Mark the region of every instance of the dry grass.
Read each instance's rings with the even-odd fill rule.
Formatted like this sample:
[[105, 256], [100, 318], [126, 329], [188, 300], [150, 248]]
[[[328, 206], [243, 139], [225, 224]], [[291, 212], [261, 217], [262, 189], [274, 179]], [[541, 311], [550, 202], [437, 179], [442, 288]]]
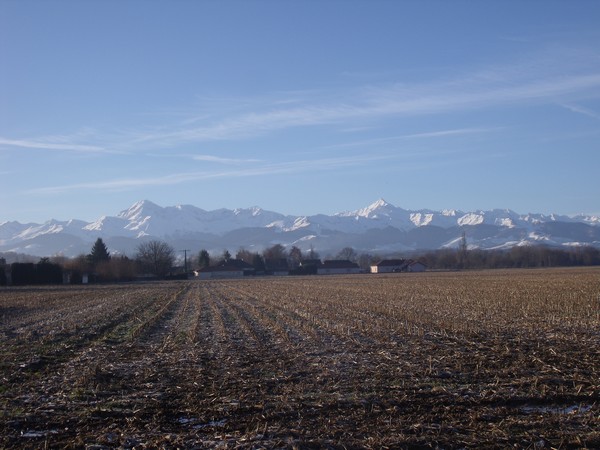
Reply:
[[205, 282], [180, 282], [112, 286], [15, 289], [0, 291], [0, 447], [5, 448], [351, 448], [509, 448], [600, 448], [600, 271], [596, 269], [562, 269], [257, 279]]

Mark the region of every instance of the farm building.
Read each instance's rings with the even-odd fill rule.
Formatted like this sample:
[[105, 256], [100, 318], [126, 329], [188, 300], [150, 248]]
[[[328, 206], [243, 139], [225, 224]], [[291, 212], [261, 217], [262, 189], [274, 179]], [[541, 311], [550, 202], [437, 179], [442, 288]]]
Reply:
[[316, 275], [318, 273], [318, 269], [322, 264], [320, 259], [304, 259], [300, 261], [298, 269], [296, 269], [295, 273]]
[[200, 279], [205, 279], [238, 278], [254, 274], [254, 268], [250, 265], [241, 260], [235, 259], [231, 259], [216, 266], [202, 268], [195, 271], [195, 275]]
[[376, 264], [371, 266], [371, 273], [386, 273], [409, 272], [422, 272], [426, 270], [426, 266], [422, 263], [418, 261], [402, 259], [390, 259], [388, 260], [383, 260]]
[[371, 265], [371, 273], [388, 273], [399, 272], [403, 271], [406, 266], [408, 261], [404, 259], [389, 259], [387, 260], [383, 260], [374, 265]]
[[360, 273], [360, 269], [358, 265], [348, 260], [325, 260], [317, 269], [317, 274], [321, 275], [344, 274], [356, 274]]
[[265, 259], [265, 270], [267, 274], [280, 276], [285, 275], [289, 275], [289, 271], [290, 271], [287, 260], [283, 258], [278, 259]]
[[317, 267], [321, 265], [322, 264], [320, 259], [304, 259], [300, 261], [300, 267]]
[[407, 271], [410, 272], [423, 272], [426, 270], [427, 266], [424, 264], [418, 261], [410, 261], [410, 262], [407, 267]]

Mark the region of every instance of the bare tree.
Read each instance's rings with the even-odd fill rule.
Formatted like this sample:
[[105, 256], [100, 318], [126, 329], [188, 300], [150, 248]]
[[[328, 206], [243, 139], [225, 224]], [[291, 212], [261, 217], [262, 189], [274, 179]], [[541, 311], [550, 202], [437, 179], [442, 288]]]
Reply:
[[380, 257], [376, 255], [372, 255], [368, 253], [361, 253], [358, 257], [356, 262], [357, 262], [360, 268], [366, 271], [370, 271], [370, 268], [373, 263], [377, 262], [382, 259]]
[[296, 246], [292, 246], [292, 247], [289, 252], [288, 260], [292, 269], [296, 269], [300, 264], [303, 258], [302, 252], [300, 248]]
[[467, 263], [468, 255], [468, 248], [467, 243], [466, 234], [463, 230], [461, 237], [457, 254], [457, 259], [458, 267], [462, 269], [466, 267]]
[[153, 240], [140, 244], [137, 248], [137, 253], [136, 258], [140, 263], [143, 269], [149, 271], [159, 277], [163, 277], [169, 273], [175, 259], [175, 253], [172, 247], [163, 241]]
[[286, 251], [284, 246], [280, 244], [276, 244], [268, 248], [263, 251], [263, 256], [265, 260], [273, 260], [286, 259], [287, 256]]
[[354, 262], [358, 259], [358, 255], [354, 249], [350, 247], [345, 247], [336, 255], [336, 259], [347, 260]]
[[117, 257], [113, 257], [108, 261], [101, 262], [96, 265], [95, 271], [98, 281], [129, 281], [134, 279], [135, 275], [135, 262], [124, 256]]
[[243, 261], [249, 264], [252, 264], [253, 259], [254, 255], [251, 251], [247, 250], [242, 247], [240, 247], [236, 254], [235, 258], [239, 260]]

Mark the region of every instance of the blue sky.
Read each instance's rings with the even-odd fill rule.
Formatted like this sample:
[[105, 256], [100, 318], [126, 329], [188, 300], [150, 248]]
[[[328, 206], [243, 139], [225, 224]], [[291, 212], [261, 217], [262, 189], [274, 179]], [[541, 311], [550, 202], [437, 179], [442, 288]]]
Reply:
[[104, 214], [113, 215], [139, 200], [148, 199], [163, 206], [190, 204], [206, 209], [258, 206], [288, 214], [330, 213], [361, 208], [380, 198], [407, 209], [478, 209], [509, 208], [519, 212], [600, 213], [600, 4], [596, 1], [197, 1], [0, 1], [0, 221], [41, 222], [51, 218], [93, 220]]

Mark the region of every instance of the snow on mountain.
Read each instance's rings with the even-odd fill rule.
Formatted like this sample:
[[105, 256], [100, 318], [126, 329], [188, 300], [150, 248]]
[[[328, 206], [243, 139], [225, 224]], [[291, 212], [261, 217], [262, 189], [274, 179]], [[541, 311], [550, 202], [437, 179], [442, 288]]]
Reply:
[[3, 245], [12, 241], [15, 237], [20, 235], [23, 231], [34, 225], [32, 224], [21, 224], [15, 221], [7, 221], [0, 224], [0, 245]]
[[311, 226], [311, 222], [309, 220], [307, 216], [302, 216], [294, 218], [292, 217], [286, 219], [276, 220], [271, 223], [266, 225], [266, 227], [276, 229], [285, 232], [293, 231], [297, 230]]
[[130, 208], [119, 213], [117, 217], [128, 221], [124, 228], [135, 233], [138, 237], [147, 236], [160, 236], [164, 237], [194, 232], [222, 234], [239, 228], [264, 227], [285, 217], [278, 213], [266, 211], [258, 207], [242, 208], [231, 210], [225, 208], [212, 211], [207, 211], [191, 205], [180, 205], [163, 208], [147, 200], [135, 203]]
[[41, 224], [30, 224], [17, 235], [13, 237], [24, 240], [31, 239], [39, 236], [62, 233], [71, 234], [77, 236], [82, 236], [86, 233], [82, 231], [87, 222], [79, 220], [59, 221], [53, 219]]
[[457, 225], [457, 211], [454, 210], [438, 212], [430, 210], [420, 210], [415, 212], [410, 212], [410, 220], [416, 227], [429, 226], [436, 226], [444, 228], [448, 228]]
[[573, 217], [573, 220], [591, 225], [600, 225], [600, 216], [584, 215], [578, 215]]
[[0, 223], [0, 251], [14, 251], [44, 256], [60, 253], [70, 256], [88, 252], [91, 244], [98, 236], [107, 241], [111, 251], [130, 253], [136, 248], [138, 240], [154, 238], [186, 246], [221, 250], [227, 247], [234, 251], [241, 246], [262, 248], [278, 242], [288, 246], [297, 245], [306, 250], [311, 246], [322, 252], [335, 251], [348, 245], [362, 251], [386, 252], [415, 249], [456, 247], [465, 229], [470, 248], [509, 248], [513, 246], [546, 244], [556, 246], [592, 245], [600, 247], [600, 216], [582, 215], [573, 217], [530, 213], [522, 215], [508, 209], [466, 212], [450, 209], [439, 211], [427, 210], [409, 211], [379, 199], [367, 207], [331, 215], [289, 216], [256, 207], [208, 211], [191, 205], [182, 205], [162, 207], [148, 200], [139, 201], [114, 216], [103, 216], [90, 223], [78, 220], [61, 221], [51, 220], [41, 224]]
[[354, 211], [335, 214], [333, 217], [352, 219], [361, 229], [378, 228], [383, 228], [389, 226], [393, 226], [402, 229], [411, 229], [414, 225], [411, 219], [411, 213], [408, 211], [393, 205], [381, 198], [365, 208]]
[[95, 221], [84, 226], [84, 230], [88, 231], [91, 233], [100, 233], [113, 236], [130, 236], [130, 231], [125, 227], [129, 224], [126, 219], [119, 217], [103, 216]]
[[363, 208], [353, 212], [339, 213], [338, 216], [354, 216], [363, 217], [368, 219], [373, 218], [389, 217], [396, 209], [394, 206], [384, 200], [385, 199], [380, 198], [372, 204], [365, 208]]
[[484, 216], [483, 214], [473, 213], [469, 213], [464, 215], [457, 220], [457, 222], [460, 226], [471, 225], [478, 225], [483, 223], [484, 221]]

